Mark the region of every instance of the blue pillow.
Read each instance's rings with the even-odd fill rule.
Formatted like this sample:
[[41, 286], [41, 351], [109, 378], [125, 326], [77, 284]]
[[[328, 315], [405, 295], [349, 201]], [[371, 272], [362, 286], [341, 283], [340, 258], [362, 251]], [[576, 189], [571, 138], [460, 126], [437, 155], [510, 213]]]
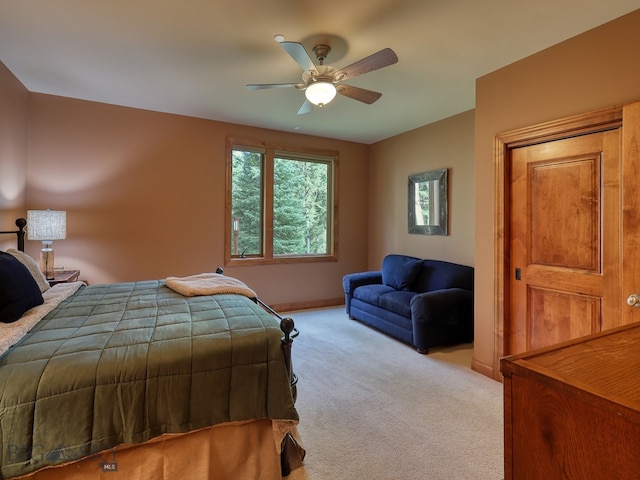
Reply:
[[0, 252], [0, 321], [6, 323], [10, 323], [19, 319], [25, 312], [34, 307], [42, 304], [44, 301], [38, 285], [28, 269], [18, 260], [13, 256], [4, 252]]
[[390, 254], [384, 258], [382, 266], [382, 283], [397, 290], [410, 291], [416, 278], [422, 267], [422, 260], [417, 258], [404, 255]]

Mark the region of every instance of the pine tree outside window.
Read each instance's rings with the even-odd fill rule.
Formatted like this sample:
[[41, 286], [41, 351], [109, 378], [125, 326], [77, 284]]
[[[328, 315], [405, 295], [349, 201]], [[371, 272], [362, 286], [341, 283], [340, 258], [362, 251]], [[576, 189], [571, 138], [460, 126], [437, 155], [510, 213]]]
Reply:
[[334, 183], [337, 172], [337, 152], [295, 151], [251, 142], [246, 140], [227, 139], [227, 193], [225, 259], [226, 263], [284, 263], [300, 261], [324, 261], [336, 259], [336, 240], [334, 236], [337, 212]]

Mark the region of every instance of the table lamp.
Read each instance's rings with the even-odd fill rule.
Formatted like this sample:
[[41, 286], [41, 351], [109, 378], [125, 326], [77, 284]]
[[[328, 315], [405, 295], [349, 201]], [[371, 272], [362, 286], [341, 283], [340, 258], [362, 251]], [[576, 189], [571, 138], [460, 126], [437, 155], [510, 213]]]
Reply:
[[45, 275], [47, 279], [54, 279], [54, 251], [52, 247], [53, 240], [60, 240], [66, 238], [66, 211], [54, 211], [48, 210], [28, 210], [27, 215], [27, 236], [29, 240], [38, 240], [42, 241], [43, 246], [40, 257], [40, 269]]

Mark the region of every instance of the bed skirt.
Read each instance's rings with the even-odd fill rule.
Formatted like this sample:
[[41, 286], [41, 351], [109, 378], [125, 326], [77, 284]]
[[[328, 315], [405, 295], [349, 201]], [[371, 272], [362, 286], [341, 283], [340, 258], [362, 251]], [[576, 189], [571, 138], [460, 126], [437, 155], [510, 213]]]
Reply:
[[[141, 444], [119, 446], [79, 460], [72, 460], [62, 465], [44, 468], [31, 474], [14, 478], [23, 480], [174, 480], [187, 478], [191, 480], [235, 480], [239, 479], [282, 480], [281, 456], [277, 444], [278, 428], [270, 419], [226, 423], [184, 434], [166, 434]], [[305, 452], [289, 445], [289, 460], [291, 470], [300, 468]]]

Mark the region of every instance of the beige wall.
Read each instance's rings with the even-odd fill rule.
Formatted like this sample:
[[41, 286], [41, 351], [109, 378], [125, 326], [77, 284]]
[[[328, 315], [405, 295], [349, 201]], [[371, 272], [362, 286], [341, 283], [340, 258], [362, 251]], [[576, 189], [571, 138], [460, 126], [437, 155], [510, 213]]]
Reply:
[[[640, 100], [640, 64], [637, 60], [637, 48], [640, 43], [640, 10], [480, 78], [476, 82], [476, 109], [383, 141], [371, 147], [369, 210], [369, 269], [378, 268], [382, 258], [386, 253], [395, 252], [442, 259], [476, 266], [474, 367], [489, 375], [494, 371], [494, 196], [493, 141], [498, 133], [604, 107]], [[407, 215], [406, 182], [409, 174], [445, 167], [451, 168], [450, 191], [451, 235], [445, 238], [407, 234]]]
[[[341, 278], [345, 273], [365, 269], [367, 258], [366, 218], [367, 181], [366, 167], [368, 146], [360, 144], [280, 132], [39, 94], [29, 94], [29, 116], [27, 190], [27, 208], [67, 209], [68, 239], [54, 243], [57, 266], [80, 269], [83, 278], [92, 283], [131, 281], [211, 271], [223, 264], [225, 185], [225, 141], [227, 136], [243, 137], [285, 145], [337, 150], [340, 156], [339, 257], [338, 262], [227, 268], [226, 272], [249, 283], [265, 301], [275, 305], [340, 301], [343, 296]], [[27, 241], [27, 252], [37, 257], [39, 248], [37, 242]]]
[[[423, 258], [439, 259], [474, 266], [474, 163], [473, 159], [474, 111], [468, 111], [441, 121], [391, 138], [371, 146], [370, 155], [369, 228], [369, 269], [379, 269], [384, 255], [391, 253], [401, 253]], [[408, 176], [441, 168], [449, 168], [449, 236], [408, 234]]]
[[640, 9], [623, 17], [478, 79], [476, 84], [475, 145], [476, 237], [475, 252], [476, 277], [475, 314], [476, 335], [474, 358], [479, 366], [484, 365], [489, 372], [493, 367], [495, 306], [494, 301], [494, 188], [493, 149], [495, 136], [502, 132], [597, 109], [640, 100], [640, 63], [637, 58], [640, 44]]
[[[5, 181], [4, 170], [0, 175], [0, 225], [11, 227], [14, 215], [29, 208], [66, 208], [69, 212], [69, 239], [56, 243], [57, 261], [68, 268], [79, 267], [90, 282], [133, 280], [210, 270], [223, 263], [224, 139], [227, 134], [340, 151], [340, 261], [336, 263], [238, 268], [230, 272], [254, 286], [265, 300], [275, 304], [340, 298], [342, 294], [340, 280], [345, 273], [378, 267], [385, 253], [397, 252], [476, 265], [476, 335], [474, 363], [487, 373], [494, 368], [494, 238], [493, 141], [497, 133], [607, 106], [640, 100], [640, 64], [637, 60], [637, 48], [640, 43], [640, 10], [476, 80], [476, 109], [369, 146], [41, 95], [27, 95], [25, 89], [0, 65], [0, 169], [8, 165], [15, 182]], [[407, 234], [407, 178], [409, 174], [450, 167], [450, 236], [443, 237]], [[24, 147], [27, 97], [29, 97], [29, 157]], [[36, 242], [27, 242], [30, 253], [37, 254]]]
[[[12, 231], [16, 229], [15, 218], [25, 215], [27, 194], [26, 190], [27, 174], [27, 117], [28, 91], [2, 63], [0, 63], [0, 231]], [[15, 238], [3, 234], [0, 238], [0, 249], [15, 247]]]

